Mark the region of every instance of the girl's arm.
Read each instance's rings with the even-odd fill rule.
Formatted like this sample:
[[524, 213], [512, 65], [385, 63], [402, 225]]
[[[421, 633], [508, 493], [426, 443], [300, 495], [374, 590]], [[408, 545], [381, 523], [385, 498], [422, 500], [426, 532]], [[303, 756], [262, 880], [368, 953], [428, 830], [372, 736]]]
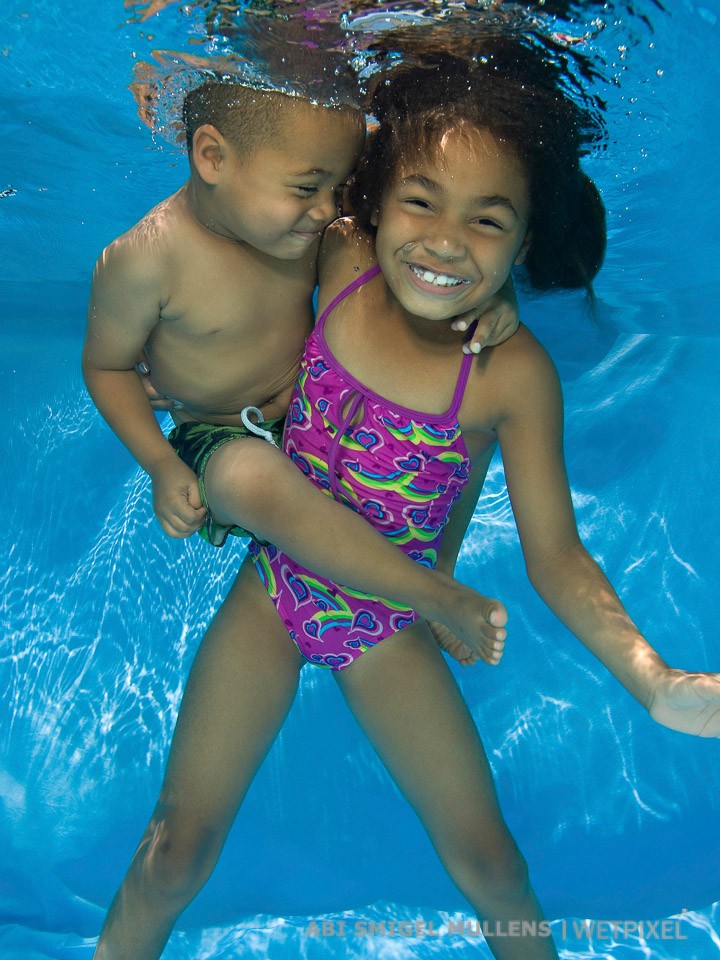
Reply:
[[[468, 482], [459, 499], [453, 508], [445, 528], [437, 560], [436, 568], [450, 576], [454, 575], [458, 555], [471, 520], [495, 449], [495, 444], [473, 465]], [[466, 644], [442, 624], [428, 621], [431, 630], [439, 646], [463, 666], [469, 666], [479, 661], [480, 657]]]
[[511, 362], [502, 365], [498, 382], [503, 398], [504, 412], [497, 425], [509, 494], [531, 583], [553, 612], [658, 721], [674, 729], [705, 736], [720, 736], [720, 674], [690, 674], [670, 668], [642, 635], [629, 616], [604, 573], [582, 545], [578, 536], [564, 463], [562, 425], [563, 421], [562, 398], [557, 375], [548, 355], [525, 330], [510, 342], [504, 355], [512, 353]]
[[468, 482], [453, 508], [444, 530], [436, 568], [453, 577], [457, 559], [469, 525], [474, 513], [496, 445], [492, 445], [473, 465]]

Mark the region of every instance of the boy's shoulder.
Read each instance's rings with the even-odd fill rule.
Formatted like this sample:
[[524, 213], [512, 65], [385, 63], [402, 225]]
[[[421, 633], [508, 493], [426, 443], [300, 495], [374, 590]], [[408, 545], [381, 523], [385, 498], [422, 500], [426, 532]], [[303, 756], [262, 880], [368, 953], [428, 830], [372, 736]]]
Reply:
[[328, 275], [337, 273], [341, 268], [343, 272], [356, 274], [367, 269], [376, 262], [374, 246], [374, 238], [360, 227], [353, 217], [344, 217], [336, 220], [327, 227], [323, 235], [318, 262], [318, 276], [321, 283]]
[[148, 211], [139, 221], [109, 244], [103, 251], [96, 265], [96, 278], [106, 275], [117, 281], [143, 285], [155, 284], [163, 275], [173, 254], [182, 249], [183, 238], [187, 236], [188, 226], [182, 227], [188, 217], [179, 192], [165, 199]]

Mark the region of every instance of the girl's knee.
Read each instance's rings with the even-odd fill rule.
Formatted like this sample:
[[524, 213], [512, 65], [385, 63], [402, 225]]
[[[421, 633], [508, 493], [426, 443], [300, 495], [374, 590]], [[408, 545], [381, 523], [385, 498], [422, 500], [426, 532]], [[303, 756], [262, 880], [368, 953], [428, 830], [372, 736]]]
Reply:
[[143, 889], [147, 896], [176, 904], [182, 909], [197, 894], [211, 874], [221, 850], [224, 834], [193, 817], [183, 816], [177, 811], [167, 810], [151, 822], [140, 845], [134, 866], [140, 876]]
[[205, 487], [210, 498], [218, 497], [223, 501], [232, 501], [236, 498], [246, 502], [260, 501], [267, 496], [273, 485], [270, 481], [276, 464], [278, 451], [268, 443], [258, 439], [251, 438], [230, 441], [219, 448], [208, 461], [205, 474]]
[[448, 871], [462, 890], [473, 893], [471, 899], [488, 900], [496, 903], [501, 901], [506, 903], [525, 900], [531, 889], [528, 866], [510, 833], [506, 829], [492, 832], [489, 836], [485, 831], [477, 830], [451, 845], [443, 857]]

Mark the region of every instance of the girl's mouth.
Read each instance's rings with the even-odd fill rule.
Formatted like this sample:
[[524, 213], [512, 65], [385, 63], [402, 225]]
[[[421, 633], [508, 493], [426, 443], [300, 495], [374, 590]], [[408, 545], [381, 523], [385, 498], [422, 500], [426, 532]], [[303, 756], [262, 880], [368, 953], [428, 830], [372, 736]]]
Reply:
[[406, 265], [410, 274], [415, 281], [415, 285], [421, 289], [430, 292], [448, 294], [457, 292], [462, 287], [470, 283], [470, 281], [461, 277], [443, 273], [439, 273], [406, 261]]

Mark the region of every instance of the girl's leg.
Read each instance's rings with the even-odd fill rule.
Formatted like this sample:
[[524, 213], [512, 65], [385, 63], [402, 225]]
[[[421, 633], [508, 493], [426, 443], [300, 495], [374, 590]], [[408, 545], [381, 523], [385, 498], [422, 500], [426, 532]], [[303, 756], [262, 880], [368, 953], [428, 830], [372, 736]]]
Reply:
[[409, 606], [428, 620], [443, 623], [485, 661], [498, 662], [505, 639], [506, 611], [500, 602], [483, 596], [444, 574], [412, 561], [355, 512], [338, 503], [314, 486], [283, 453], [263, 441], [250, 438], [226, 443], [209, 458], [204, 478], [206, 494], [214, 518], [221, 523], [238, 525], [271, 542], [309, 570], [339, 584]]
[[[527, 867], [502, 817], [486, 755], [464, 700], [426, 625], [418, 623], [383, 641], [335, 676], [346, 700], [402, 792], [420, 817], [440, 858], [455, 883], [481, 917], [507, 934], [510, 920], [539, 924], [543, 916], [528, 879]], [[557, 953], [549, 936], [488, 938], [488, 945], [495, 958], [506, 960], [557, 960]]]
[[250, 563], [246, 563], [201, 643], [190, 673], [174, 733], [166, 774], [156, 809], [107, 916], [95, 954], [95, 960], [148, 960], [159, 957], [177, 918], [209, 877], [243, 797], [285, 718], [295, 695], [302, 660]]

